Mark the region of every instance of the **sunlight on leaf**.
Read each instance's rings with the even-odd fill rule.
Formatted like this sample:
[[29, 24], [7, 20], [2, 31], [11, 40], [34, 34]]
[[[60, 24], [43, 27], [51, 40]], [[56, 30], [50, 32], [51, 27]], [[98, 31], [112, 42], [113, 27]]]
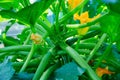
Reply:
[[6, 18], [2, 18], [2, 16], [0, 16], [0, 22], [6, 21], [7, 19]]
[[14, 2], [14, 0], [0, 0], [0, 3], [12, 2]]
[[[47, 9], [48, 9], [48, 7], [56, 0], [52, 1], [54, 0], [42, 0], [38, 2], [36, 2], [33, 4], [29, 6], [24, 8], [17, 12], [10, 11], [8, 10], [4, 10], [0, 11], [0, 15], [3, 17], [8, 18], [13, 18], [17, 19], [21, 22], [25, 24], [32, 25], [33, 26], [34, 25], [36, 21], [43, 12]], [[45, 4], [47, 5], [44, 5]]]

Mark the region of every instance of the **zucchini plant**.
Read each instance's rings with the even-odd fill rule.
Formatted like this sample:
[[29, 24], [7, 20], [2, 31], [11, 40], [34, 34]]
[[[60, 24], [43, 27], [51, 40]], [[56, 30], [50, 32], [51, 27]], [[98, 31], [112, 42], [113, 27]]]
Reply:
[[[120, 39], [119, 35], [120, 25], [119, 21], [120, 19], [119, 9], [115, 9], [119, 4], [119, 0], [109, 0], [111, 1], [105, 0], [0, 0], [0, 23], [4, 24], [4, 28], [0, 35], [0, 42], [5, 46], [0, 49], [0, 80], [58, 80], [115, 80], [119, 80], [120, 70], [119, 72], [120, 64]], [[9, 32], [12, 27], [14, 27], [20, 30], [20, 32], [13, 35], [9, 35]], [[7, 73], [9, 75], [4, 75]], [[0, 25], [0, 29], [2, 29], [1, 27]]]

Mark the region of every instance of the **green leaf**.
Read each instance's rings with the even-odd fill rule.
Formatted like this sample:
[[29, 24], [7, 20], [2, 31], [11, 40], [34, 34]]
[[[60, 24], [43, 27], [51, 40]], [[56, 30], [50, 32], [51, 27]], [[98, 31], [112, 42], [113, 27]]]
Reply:
[[48, 9], [48, 8], [52, 3], [53, 2], [56, 0], [42, 0], [40, 1], [35, 3], [30, 5], [31, 6], [26, 7], [15, 13], [15, 12], [10, 11], [6, 10], [8, 11], [5, 10], [0, 12], [0, 15], [4, 16], [2, 17], [11, 18], [15, 18], [22, 22], [30, 25], [34, 25], [36, 21], [43, 12], [47, 9]]
[[54, 74], [55, 78], [54, 76], [54, 80], [78, 80], [78, 77], [82, 75], [85, 71], [85, 69], [79, 67], [76, 63], [72, 62], [67, 64], [66, 64], [60, 68], [55, 71]]
[[112, 49], [113, 56], [116, 60], [116, 61], [120, 62], [120, 55], [117, 49], [117, 46], [113, 45], [113, 51]]
[[24, 28], [21, 33], [16, 36], [20, 39], [19, 43], [22, 44], [24, 43], [30, 33], [30, 28]]
[[34, 75], [34, 73], [31, 73], [23, 72], [21, 73], [17, 73], [13, 76], [11, 80], [32, 80], [32, 79]]
[[[120, 72], [120, 55], [116, 47], [116, 45], [112, 45], [112, 48], [110, 53], [108, 54], [110, 55], [106, 55], [105, 60], [108, 65], [115, 68], [113, 69], [117, 71], [115, 72]], [[105, 49], [108, 45], [105, 45], [107, 46], [104, 46]], [[102, 51], [101, 53], [103, 53]], [[104, 50], [103, 49], [103, 51], [104, 51]]]
[[14, 2], [16, 0], [0, 0], [0, 3], [10, 2]]
[[13, 68], [11, 63], [7, 61], [9, 60], [7, 59], [5, 59], [3, 63], [0, 64], [0, 80], [10, 80], [15, 72], [15, 70]]
[[120, 26], [119, 28], [120, 22], [119, 24], [120, 19], [119, 15], [114, 13], [111, 13], [105, 16], [105, 17], [101, 19], [100, 23], [102, 28], [101, 28], [103, 32], [107, 33], [109, 35], [110, 39], [112, 42], [116, 41], [120, 33]]
[[15, 22], [15, 20], [10, 20], [6, 26], [4, 31], [2, 31], [6, 34]]
[[0, 0], [0, 8], [7, 10], [11, 10], [9, 9], [14, 10], [16, 9], [14, 8], [18, 8], [19, 4], [19, 0]]

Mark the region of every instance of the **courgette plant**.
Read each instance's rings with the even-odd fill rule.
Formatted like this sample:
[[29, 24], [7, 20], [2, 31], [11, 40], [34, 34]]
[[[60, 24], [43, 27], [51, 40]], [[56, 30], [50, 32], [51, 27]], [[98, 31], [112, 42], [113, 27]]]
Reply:
[[[1, 60], [0, 69], [0, 79], [5, 78], [2, 80], [13, 80], [17, 79], [30, 80], [72, 80], [113, 80], [120, 79], [119, 74], [120, 76], [120, 53], [119, 55], [120, 47], [120, 39], [119, 35], [120, 25], [119, 21], [120, 19], [119, 10], [113, 10], [115, 3], [119, 4], [119, 0], [115, 0], [111, 1], [106, 0], [32, 0], [34, 1], [32, 4], [31, 0], [0, 0], [0, 22], [6, 21], [8, 22], [5, 27], [0, 36], [0, 42], [5, 46], [2, 48], [0, 48], [0, 62]], [[20, 33], [15, 36], [8, 36], [8, 32], [15, 23], [19, 24], [24, 26]], [[8, 73], [8, 76], [2, 74]], [[20, 28], [17, 25], [16, 27]]]

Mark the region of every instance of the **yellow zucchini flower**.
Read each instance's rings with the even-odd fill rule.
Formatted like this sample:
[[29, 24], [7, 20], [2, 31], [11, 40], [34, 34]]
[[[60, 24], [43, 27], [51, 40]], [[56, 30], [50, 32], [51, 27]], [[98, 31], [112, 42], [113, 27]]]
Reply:
[[[77, 14], [74, 15], [74, 20], [79, 20], [81, 24], [83, 24], [89, 22], [98, 18], [99, 16], [100, 18], [100, 14], [99, 14], [96, 16], [92, 18], [89, 18], [89, 14], [87, 10], [86, 12], [82, 13], [80, 16]], [[90, 27], [84, 27], [86, 28], [82, 28], [78, 29], [78, 34], [80, 35], [84, 35], [88, 32], [89, 28]]]
[[[74, 14], [74, 18], [73, 16], [74, 20], [79, 20], [81, 24], [83, 24], [91, 21], [94, 20], [100, 16], [100, 14], [99, 14], [96, 16], [92, 18], [89, 18], [89, 14], [87, 10], [86, 12], [85, 12], [80, 15], [79, 16], [78, 12]], [[68, 0], [68, 2], [70, 9], [74, 9], [77, 5], [78, 7], [78, 3], [79, 4], [83, 1], [81, 0]], [[86, 28], [81, 28], [76, 31], [78, 31], [78, 35], [84, 35], [88, 32], [89, 28], [90, 27], [84, 27]]]
[[109, 72], [108, 67], [104, 68], [102, 68], [98, 67], [96, 70], [97, 75], [100, 77], [101, 77], [105, 74], [109, 74], [108, 75], [115, 73], [110, 71]]

